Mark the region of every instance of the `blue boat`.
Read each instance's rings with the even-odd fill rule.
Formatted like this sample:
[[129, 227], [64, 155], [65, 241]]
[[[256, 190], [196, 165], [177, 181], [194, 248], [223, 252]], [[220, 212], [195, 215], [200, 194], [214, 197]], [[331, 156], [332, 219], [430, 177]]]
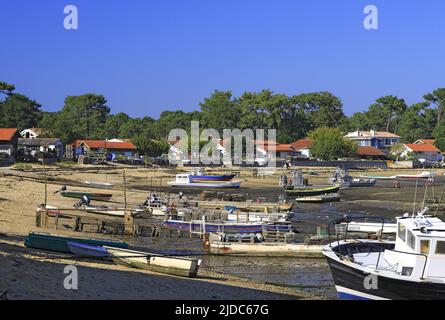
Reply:
[[102, 258], [109, 257], [110, 255], [107, 249], [101, 246], [93, 246], [85, 244], [74, 242], [67, 242], [67, 244], [72, 253], [77, 256], [82, 257], [87, 257]]
[[107, 246], [121, 248], [126, 249], [129, 247], [127, 243], [123, 242], [110, 241], [106, 241], [98, 239], [78, 238], [70, 237], [66, 237], [42, 233], [30, 233], [25, 239], [25, 246], [32, 248], [71, 254], [72, 252], [68, 245], [68, 242], [72, 242], [84, 244], [92, 246]]
[[191, 172], [190, 177], [190, 182], [194, 183], [199, 182], [218, 182], [231, 181], [235, 176], [235, 174], [214, 175], [206, 175], [203, 168], [198, 168]]
[[167, 220], [164, 222], [164, 226], [171, 229], [191, 232], [194, 233], [214, 233], [218, 232], [231, 233], [261, 233], [264, 231], [272, 231], [291, 232], [291, 226], [289, 223], [277, 224], [253, 223], [224, 222], [204, 222], [201, 220], [184, 221], [182, 220]]

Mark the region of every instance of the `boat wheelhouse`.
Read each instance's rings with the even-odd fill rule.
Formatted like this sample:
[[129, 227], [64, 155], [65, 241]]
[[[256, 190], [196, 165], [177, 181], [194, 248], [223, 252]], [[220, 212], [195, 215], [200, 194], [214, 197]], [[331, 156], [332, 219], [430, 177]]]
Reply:
[[349, 299], [445, 299], [445, 223], [437, 217], [426, 215], [428, 208], [414, 216], [407, 214], [397, 219], [396, 241], [366, 240], [346, 239], [334, 242], [324, 248], [323, 253], [327, 259], [339, 297]]

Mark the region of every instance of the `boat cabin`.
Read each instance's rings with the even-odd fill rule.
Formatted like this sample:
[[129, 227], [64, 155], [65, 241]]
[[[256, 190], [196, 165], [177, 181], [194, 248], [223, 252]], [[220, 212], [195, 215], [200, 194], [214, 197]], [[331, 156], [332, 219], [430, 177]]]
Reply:
[[179, 183], [191, 183], [190, 178], [190, 174], [180, 174], [176, 175], [176, 181], [174, 182]]
[[430, 277], [443, 277], [445, 258], [445, 223], [436, 217], [430, 216], [426, 216], [421, 213], [414, 217], [406, 215], [402, 217], [397, 218], [397, 230], [395, 248], [394, 250], [385, 250], [385, 260], [391, 265], [397, 268], [398, 273], [404, 275], [408, 275], [421, 278]]

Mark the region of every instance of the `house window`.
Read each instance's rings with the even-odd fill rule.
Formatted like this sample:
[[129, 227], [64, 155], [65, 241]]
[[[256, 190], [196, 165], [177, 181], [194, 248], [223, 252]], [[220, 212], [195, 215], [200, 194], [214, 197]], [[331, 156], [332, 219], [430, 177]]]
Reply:
[[414, 234], [410, 231], [408, 231], [407, 234], [407, 242], [408, 246], [412, 249], [415, 249], [415, 238]]
[[398, 235], [399, 239], [401, 239], [403, 241], [407, 240], [406, 239], [406, 228], [403, 224], [399, 223], [398, 230]]
[[445, 254], [445, 241], [437, 241], [436, 244], [436, 249], [435, 253], [438, 254]]
[[430, 240], [421, 240], [420, 243], [420, 253], [423, 254], [429, 254], [430, 246]]

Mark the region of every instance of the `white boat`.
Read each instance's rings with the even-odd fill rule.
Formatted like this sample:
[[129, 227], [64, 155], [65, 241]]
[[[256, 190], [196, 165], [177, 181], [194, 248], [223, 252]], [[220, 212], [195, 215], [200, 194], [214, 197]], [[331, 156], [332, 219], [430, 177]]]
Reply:
[[164, 216], [167, 210], [167, 206], [165, 202], [162, 201], [160, 197], [159, 197], [155, 194], [150, 194], [143, 203], [142, 203], [133, 211], [138, 212], [144, 212], [146, 211], [151, 212], [152, 217], [153, 216]]
[[423, 171], [422, 173], [411, 175], [413, 174], [396, 174], [397, 178], [406, 179], [428, 179], [433, 178], [436, 176], [436, 172]]
[[393, 180], [397, 178], [397, 175], [387, 176], [372, 176], [364, 175], [360, 175], [359, 177], [364, 179], [381, 180]]
[[340, 227], [346, 231], [346, 227], [348, 232], [358, 232], [378, 234], [378, 233], [389, 234], [395, 234], [397, 230], [397, 223], [383, 223], [385, 224], [374, 222], [357, 222], [353, 221], [348, 223], [345, 222], [335, 225]]
[[283, 222], [287, 221], [290, 216], [290, 213], [272, 213], [250, 212], [241, 212], [239, 213], [229, 213], [228, 216], [227, 221], [232, 222]]
[[334, 242], [323, 248], [323, 253], [328, 262], [339, 297], [347, 299], [373, 299], [377, 300], [390, 299], [400, 300], [404, 299], [413, 300], [445, 300], [445, 223], [437, 217], [427, 215], [428, 209], [427, 207], [416, 215], [407, 214], [397, 218], [397, 224], [396, 241], [345, 239]]
[[106, 188], [111, 188], [115, 185], [111, 183], [96, 182], [90, 181], [85, 181], [85, 185], [86, 184], [89, 186], [96, 188], [103, 188], [108, 189]]
[[301, 243], [271, 242], [260, 241], [258, 242], [254, 242], [252, 237], [250, 241], [246, 242], [240, 241], [226, 241], [226, 235], [220, 233], [218, 234], [211, 234], [209, 238], [208, 249], [211, 254], [220, 255], [248, 256], [269, 257], [275, 256], [276, 257], [295, 257], [304, 258], [323, 257], [322, 252], [323, 245], [309, 245]]
[[89, 206], [88, 205], [81, 207], [86, 211], [92, 213], [105, 215], [121, 217], [124, 217], [125, 213], [125, 211], [124, 210], [120, 210], [116, 208], [114, 208], [103, 206]]
[[197, 277], [198, 269], [201, 263], [200, 259], [184, 257], [169, 257], [151, 253], [130, 250], [104, 246], [105, 247], [115, 263], [120, 265], [142, 269], [167, 274], [186, 277]]
[[172, 187], [176, 187], [199, 188], [239, 188], [241, 183], [240, 181], [232, 181], [210, 182], [192, 182], [191, 174], [178, 174], [175, 181], [170, 181], [166, 183]]

